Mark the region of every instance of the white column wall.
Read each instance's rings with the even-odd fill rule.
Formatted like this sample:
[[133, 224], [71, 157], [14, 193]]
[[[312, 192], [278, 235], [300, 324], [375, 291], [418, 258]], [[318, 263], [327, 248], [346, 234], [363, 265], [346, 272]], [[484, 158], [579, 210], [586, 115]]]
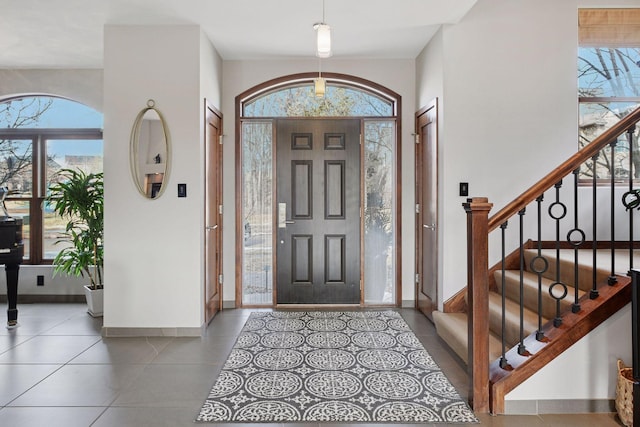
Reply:
[[[203, 220], [202, 95], [200, 87], [200, 58], [201, 34], [198, 26], [105, 26], [104, 77], [104, 109], [105, 129], [104, 136], [105, 202], [105, 328], [169, 328], [197, 328], [203, 324], [203, 273], [202, 236]], [[129, 172], [129, 138], [134, 119], [139, 111], [145, 107], [148, 99], [154, 99], [157, 107], [165, 117], [172, 144], [171, 168], [165, 193], [156, 200], [144, 199], [136, 190]], [[177, 183], [187, 183], [187, 198], [177, 198]]]
[[[323, 61], [322, 71], [347, 74], [373, 81], [390, 89], [402, 96], [402, 188], [402, 265], [396, 267], [402, 270], [402, 298], [405, 305], [413, 306], [414, 294], [413, 280], [414, 270], [414, 175], [414, 161], [412, 132], [414, 128], [415, 82], [415, 60], [348, 60], [330, 59]], [[235, 278], [236, 264], [234, 255], [235, 251], [235, 172], [235, 96], [256, 85], [275, 78], [287, 75], [318, 70], [318, 62], [316, 58], [307, 59], [291, 59], [275, 61], [225, 61], [223, 69], [223, 112], [225, 121], [224, 168], [224, 229], [223, 233], [224, 249], [224, 283], [223, 296], [226, 306], [233, 306], [235, 299]]]

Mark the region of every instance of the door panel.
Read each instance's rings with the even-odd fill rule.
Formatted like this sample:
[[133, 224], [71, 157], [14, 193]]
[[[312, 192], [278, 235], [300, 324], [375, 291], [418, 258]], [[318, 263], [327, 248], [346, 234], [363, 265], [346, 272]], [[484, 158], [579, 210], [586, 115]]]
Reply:
[[222, 218], [219, 207], [222, 203], [222, 148], [220, 140], [222, 122], [221, 115], [210, 106], [206, 105], [205, 155], [206, 162], [205, 197], [205, 298], [205, 323], [209, 322], [221, 308], [222, 299], [221, 285], [218, 279], [222, 273]]
[[416, 198], [418, 209], [416, 225], [417, 247], [416, 259], [417, 263], [417, 306], [426, 316], [432, 319], [432, 312], [437, 308], [437, 285], [438, 281], [437, 256], [437, 228], [438, 224], [437, 213], [437, 100], [424, 110], [425, 111], [417, 116], [417, 130], [419, 142], [416, 146]]
[[360, 304], [360, 119], [279, 119], [276, 124], [277, 152], [277, 197], [278, 213], [276, 261], [277, 304]]

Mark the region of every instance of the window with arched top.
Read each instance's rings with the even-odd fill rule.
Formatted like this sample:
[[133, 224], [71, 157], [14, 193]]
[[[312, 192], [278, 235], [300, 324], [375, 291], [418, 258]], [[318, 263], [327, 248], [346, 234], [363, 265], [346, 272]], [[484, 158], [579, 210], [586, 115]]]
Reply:
[[63, 244], [54, 244], [66, 225], [44, 201], [50, 183], [54, 181], [59, 170], [65, 168], [78, 168], [90, 172], [101, 172], [103, 168], [103, 142], [102, 138], [103, 114], [73, 100], [51, 96], [36, 96], [30, 95], [0, 100], [0, 187], [7, 187], [10, 193], [5, 202], [9, 216], [23, 218], [23, 240], [25, 247], [25, 263], [30, 264], [50, 263], [57, 253], [63, 248]]
[[[284, 206], [278, 191], [289, 187], [277, 181], [297, 174], [303, 182], [310, 185], [312, 180], [330, 180], [334, 189], [339, 187], [342, 177], [319, 169], [340, 171], [340, 161], [321, 159], [313, 171], [308, 171], [309, 180], [300, 172], [311, 164], [306, 160], [294, 161], [297, 172], [289, 172], [292, 166], [279, 163], [277, 159], [287, 156], [280, 150], [305, 150], [304, 142], [299, 147], [295, 141], [282, 140], [283, 136], [278, 134], [279, 124], [293, 120], [306, 121], [310, 120], [359, 121], [360, 135], [357, 148], [352, 152], [360, 185], [355, 190], [360, 209], [356, 222], [361, 243], [355, 247], [360, 250], [360, 303], [366, 305], [396, 305], [401, 299], [398, 273], [400, 230], [399, 139], [401, 97], [394, 92], [373, 82], [341, 74], [323, 73], [326, 83], [324, 96], [316, 96], [314, 81], [319, 74], [307, 73], [279, 78], [254, 87], [235, 98], [239, 133], [237, 137], [237, 191], [241, 201], [237, 210], [237, 240], [239, 244], [237, 268], [239, 304], [246, 306], [269, 306], [281, 303], [278, 297], [278, 274], [275, 270], [282, 267], [277, 260], [279, 247], [289, 243], [282, 240], [282, 231], [290, 222], [292, 206]], [[324, 145], [331, 160], [341, 143], [334, 133], [325, 133], [324, 139], [310, 143]], [[314, 214], [309, 213], [308, 217], [324, 215], [329, 197], [325, 193], [314, 199]], [[331, 267], [313, 266], [310, 258], [309, 266], [303, 263], [293, 268], [325, 269], [315, 273], [315, 277], [331, 276]], [[306, 252], [294, 256], [313, 256]], [[309, 240], [318, 240], [320, 236], [311, 236]], [[285, 169], [285, 173], [278, 173], [278, 168]], [[308, 137], [303, 132], [300, 141]], [[293, 237], [297, 242], [305, 239]], [[346, 203], [356, 203], [347, 198]]]
[[339, 82], [328, 81], [326, 85], [324, 96], [320, 97], [315, 95], [313, 82], [301, 83], [269, 90], [243, 103], [242, 108], [242, 117], [382, 117], [394, 117], [395, 101], [361, 87], [351, 87]]

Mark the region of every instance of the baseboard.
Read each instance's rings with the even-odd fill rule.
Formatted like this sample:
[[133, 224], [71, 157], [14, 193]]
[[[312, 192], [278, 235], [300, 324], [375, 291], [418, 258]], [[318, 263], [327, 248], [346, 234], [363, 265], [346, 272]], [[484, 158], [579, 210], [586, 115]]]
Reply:
[[103, 327], [101, 334], [105, 337], [201, 337], [206, 329], [204, 325], [200, 327], [155, 328], [151, 327], [138, 328], [130, 327]]
[[[20, 304], [41, 303], [87, 303], [84, 294], [74, 295], [58, 295], [32, 294], [18, 294], [18, 307]], [[7, 303], [7, 295], [0, 295], [0, 303]]]
[[505, 400], [505, 414], [510, 415], [565, 414], [586, 413], [607, 413], [616, 412], [614, 400], [605, 399], [585, 400], [576, 399], [572, 400]]
[[223, 300], [223, 304], [222, 305], [223, 309], [232, 309], [236, 308], [236, 305], [235, 300]]

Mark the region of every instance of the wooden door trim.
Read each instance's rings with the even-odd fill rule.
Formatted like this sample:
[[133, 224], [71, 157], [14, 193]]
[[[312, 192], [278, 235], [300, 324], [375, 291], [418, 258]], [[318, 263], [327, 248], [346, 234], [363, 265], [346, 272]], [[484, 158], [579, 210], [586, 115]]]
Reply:
[[[206, 229], [208, 219], [207, 214], [207, 201], [211, 203], [211, 200], [207, 200], [207, 191], [209, 184], [207, 181], [208, 177], [206, 172], [209, 159], [209, 153], [208, 128], [211, 123], [217, 124], [218, 133], [218, 137], [223, 136], [223, 117], [221, 112], [205, 98], [204, 101], [204, 127], [203, 131], [205, 154], [204, 159], [205, 163], [204, 184], [205, 192], [204, 215], [205, 222], [204, 226], [205, 240], [205, 245], [207, 238], [206, 233], [209, 233]], [[208, 272], [205, 270], [205, 281], [203, 289], [204, 303], [204, 317], [206, 323], [210, 322], [217, 312], [222, 310], [223, 302], [223, 287], [217, 277], [214, 277], [219, 302], [215, 313], [208, 319], [207, 284], [206, 279]], [[222, 168], [222, 147], [217, 147], [218, 155], [217, 162], [215, 166], [217, 172], [216, 186], [215, 190], [216, 196], [215, 202], [221, 202], [223, 197]], [[223, 219], [222, 215], [218, 214], [218, 219], [217, 224], [220, 237], [217, 237], [215, 244], [220, 255], [219, 259], [215, 267], [217, 274], [222, 274], [222, 240], [221, 236]], [[204, 256], [205, 260], [204, 264], [206, 268], [211, 268], [207, 258], [207, 251], [205, 247]], [[212, 122], [208, 118], [213, 118]]]
[[[435, 158], [435, 171], [436, 181], [434, 185], [436, 193], [436, 199], [439, 186], [438, 149], [438, 98], [434, 98], [415, 113], [415, 133], [420, 139], [421, 144], [425, 143], [422, 131], [423, 126], [428, 123], [427, 113], [433, 110], [435, 112], [434, 125], [434, 133], [433, 137], [436, 143]], [[424, 273], [424, 269], [421, 269], [422, 261], [422, 221], [418, 221], [424, 211], [424, 206], [420, 205], [421, 213], [416, 213], [415, 222], [415, 231], [416, 235], [415, 248], [415, 273]], [[418, 154], [418, 148], [417, 143], [414, 150], [415, 154], [415, 168], [417, 176], [415, 181], [416, 185], [415, 190], [416, 205], [422, 201], [422, 193], [423, 177], [420, 173], [423, 169], [422, 158]], [[435, 255], [436, 259], [436, 301], [431, 302], [437, 306], [439, 295], [437, 292], [438, 281], [440, 273], [438, 266], [439, 262], [439, 241], [440, 225], [438, 212], [436, 209], [436, 221], [437, 227]], [[415, 305], [416, 309], [420, 310], [420, 288], [425, 278], [420, 276], [420, 283], [414, 283], [414, 291]]]

